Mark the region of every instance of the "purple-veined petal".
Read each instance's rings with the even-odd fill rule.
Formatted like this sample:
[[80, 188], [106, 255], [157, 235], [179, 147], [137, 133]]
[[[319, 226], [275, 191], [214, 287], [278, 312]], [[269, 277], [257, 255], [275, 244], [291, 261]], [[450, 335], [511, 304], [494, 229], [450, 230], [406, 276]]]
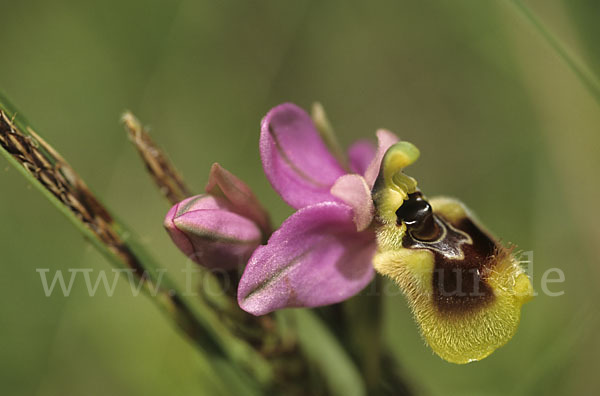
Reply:
[[366, 140], [359, 140], [352, 145], [348, 150], [348, 154], [350, 166], [352, 172], [362, 175], [365, 173], [369, 165], [375, 156], [377, 151], [374, 145], [370, 141]]
[[269, 215], [259, 202], [249, 186], [233, 174], [225, 169], [219, 163], [214, 163], [211, 168], [208, 181], [205, 190], [208, 194], [215, 196], [222, 196], [229, 201], [231, 210], [245, 217], [254, 221], [262, 230], [265, 235], [271, 234], [271, 229]]
[[315, 307], [340, 302], [356, 294], [370, 282], [374, 275], [372, 260], [375, 250], [374, 234], [368, 231], [357, 233], [353, 220], [353, 211], [348, 205], [334, 202], [325, 202], [303, 208], [288, 218], [269, 240], [268, 244], [258, 247], [250, 259], [239, 284], [238, 293], [238, 303], [242, 309], [255, 315], [262, 315], [278, 309], [289, 307]]
[[172, 207], [165, 218], [164, 225], [176, 246], [189, 258], [201, 265], [208, 268], [233, 269], [245, 263], [259, 244], [261, 239], [261, 232], [255, 223], [240, 215], [230, 211], [228, 202], [221, 198], [205, 195], [200, 195], [185, 200]]
[[302, 109], [292, 103], [284, 103], [272, 109], [264, 118], [261, 125], [260, 150], [263, 167], [266, 175], [273, 187], [288, 204], [297, 209], [316, 203], [336, 200], [330, 194], [330, 189], [337, 178], [346, 173], [343, 168], [330, 152], [320, 136], [310, 116]]
[[337, 180], [331, 190], [332, 195], [337, 197], [353, 209], [353, 220], [358, 231], [363, 231], [371, 224], [374, 214], [374, 204], [371, 195], [371, 191], [365, 180], [362, 176], [355, 174], [349, 174], [341, 177]]
[[384, 129], [379, 129], [376, 133], [378, 140], [378, 146], [377, 151], [375, 156], [369, 165], [364, 175], [366, 181], [370, 189], [372, 189], [375, 182], [379, 173], [379, 169], [383, 158], [388, 148], [400, 140], [398, 138], [394, 133]]

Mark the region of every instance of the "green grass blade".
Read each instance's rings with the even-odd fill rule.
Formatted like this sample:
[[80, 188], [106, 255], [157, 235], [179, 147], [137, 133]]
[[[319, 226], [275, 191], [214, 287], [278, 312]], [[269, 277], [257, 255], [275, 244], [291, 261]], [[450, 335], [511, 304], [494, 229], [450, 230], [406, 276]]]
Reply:
[[303, 352], [309, 360], [325, 377], [331, 395], [355, 396], [366, 395], [366, 387], [361, 374], [348, 355], [343, 349], [338, 341], [321, 320], [317, 318], [313, 312], [306, 310], [289, 310], [281, 313], [290, 316], [294, 322]]
[[166, 274], [158, 278], [160, 267], [126, 227], [118, 223], [91, 193], [85, 184], [61, 156], [30, 128], [22, 116], [16, 114], [9, 102], [0, 95], [0, 154], [16, 169], [60, 211], [103, 256], [115, 267], [132, 269], [145, 284], [143, 289], [162, 310], [166, 313], [203, 353], [209, 354], [216, 367], [221, 367], [223, 372], [235, 372], [246, 385], [251, 386], [257, 378], [259, 383], [268, 383], [271, 379], [271, 366], [251, 346], [235, 336], [223, 325], [215, 312], [200, 301], [191, 301]]
[[562, 59], [579, 79], [594, 98], [600, 105], [600, 81], [591, 69], [569, 49], [567, 45], [557, 38], [545, 25], [525, 4], [522, 0], [510, 0], [511, 3], [526, 21], [530, 23]]

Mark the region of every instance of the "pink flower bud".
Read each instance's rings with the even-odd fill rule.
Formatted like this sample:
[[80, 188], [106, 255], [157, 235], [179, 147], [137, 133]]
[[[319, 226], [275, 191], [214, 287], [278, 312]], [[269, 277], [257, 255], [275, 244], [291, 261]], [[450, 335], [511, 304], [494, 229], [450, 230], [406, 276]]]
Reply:
[[211, 269], [216, 268], [228, 270], [245, 265], [254, 250], [260, 243], [262, 235], [258, 226], [251, 220], [233, 211], [231, 205], [226, 199], [209, 195], [200, 195], [186, 199], [173, 206], [166, 216], [164, 225], [177, 247], [192, 260], [203, 266]]

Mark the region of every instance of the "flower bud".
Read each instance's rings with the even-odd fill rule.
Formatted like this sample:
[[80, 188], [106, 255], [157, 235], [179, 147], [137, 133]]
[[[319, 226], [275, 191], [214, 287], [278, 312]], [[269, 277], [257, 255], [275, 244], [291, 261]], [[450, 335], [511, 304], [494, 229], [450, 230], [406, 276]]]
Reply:
[[209, 176], [208, 182], [205, 188], [206, 193], [226, 200], [231, 210], [236, 213], [255, 222], [267, 237], [272, 231], [268, 213], [262, 206], [249, 186], [233, 174], [225, 169], [219, 163], [214, 163], [211, 168]]
[[229, 270], [245, 264], [254, 250], [260, 243], [262, 234], [258, 226], [251, 220], [232, 211], [231, 204], [224, 198], [207, 195], [199, 195], [184, 200], [171, 208], [165, 219], [164, 225], [176, 246], [191, 259], [199, 264], [208, 268], [217, 268]]

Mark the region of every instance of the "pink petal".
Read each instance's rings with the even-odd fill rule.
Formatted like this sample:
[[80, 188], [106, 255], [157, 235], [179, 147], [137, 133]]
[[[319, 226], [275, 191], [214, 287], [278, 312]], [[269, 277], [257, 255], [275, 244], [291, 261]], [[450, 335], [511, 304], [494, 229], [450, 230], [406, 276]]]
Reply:
[[271, 234], [271, 229], [269, 215], [261, 205], [249, 186], [230, 172], [225, 169], [217, 163], [214, 163], [211, 168], [207, 185], [205, 190], [209, 195], [225, 197], [230, 203], [231, 210], [257, 223], [265, 235]]
[[238, 303], [242, 309], [255, 315], [262, 315], [275, 310], [290, 307], [312, 307], [336, 303], [355, 295], [369, 283], [374, 275], [372, 260], [375, 250], [374, 234], [370, 232], [358, 233], [354, 224], [352, 209], [344, 204], [329, 202], [325, 202], [303, 208], [288, 218], [272, 236], [267, 244], [257, 248], [248, 263], [240, 282], [238, 290]]
[[244, 265], [256, 247], [260, 244], [261, 232], [254, 222], [229, 210], [229, 205], [225, 199], [204, 195], [189, 198], [172, 207], [165, 219], [164, 225], [176, 246], [189, 258], [201, 265], [210, 268], [232, 269]]
[[371, 190], [378, 176], [381, 162], [388, 148], [400, 140], [398, 138], [394, 133], [384, 129], [379, 129], [376, 133], [378, 140], [378, 145], [377, 152], [375, 156], [369, 165], [364, 175], [366, 182]]
[[297, 209], [316, 203], [335, 200], [330, 194], [330, 189], [337, 178], [346, 173], [343, 168], [329, 151], [319, 134], [310, 116], [302, 109], [292, 103], [284, 103], [272, 109], [264, 118], [261, 125], [260, 150], [264, 170], [266, 175], [273, 187], [288, 204]]
[[348, 150], [348, 154], [350, 165], [350, 169], [355, 173], [362, 175], [364, 174], [368, 166], [376, 155], [376, 148], [370, 141], [366, 140], [359, 140], [352, 145]]
[[371, 195], [371, 191], [365, 180], [362, 176], [354, 174], [349, 174], [339, 178], [331, 189], [331, 194], [339, 198], [353, 209], [353, 220], [358, 231], [363, 231], [371, 224], [374, 214], [374, 204]]

